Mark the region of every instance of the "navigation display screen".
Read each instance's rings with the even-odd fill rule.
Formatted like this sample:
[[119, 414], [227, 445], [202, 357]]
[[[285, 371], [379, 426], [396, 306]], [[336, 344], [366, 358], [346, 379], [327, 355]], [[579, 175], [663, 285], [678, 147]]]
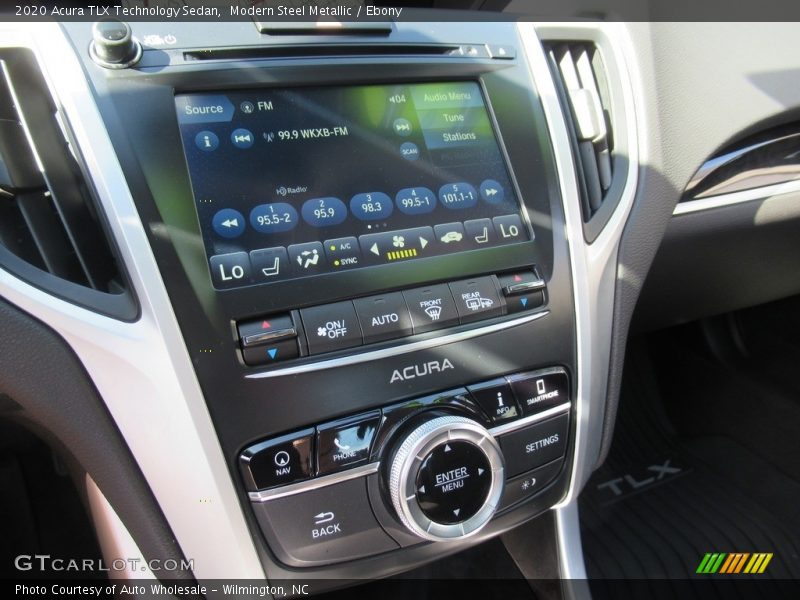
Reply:
[[407, 261], [531, 240], [533, 235], [521, 211], [479, 85], [474, 82], [438, 83], [260, 90], [176, 95], [176, 108], [204, 242], [215, 287], [223, 289]]

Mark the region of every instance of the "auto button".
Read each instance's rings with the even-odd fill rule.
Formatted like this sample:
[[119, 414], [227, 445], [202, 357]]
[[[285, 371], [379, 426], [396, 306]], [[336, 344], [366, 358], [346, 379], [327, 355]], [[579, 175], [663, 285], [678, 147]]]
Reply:
[[402, 294], [397, 292], [354, 300], [354, 303], [364, 337], [364, 343], [372, 343], [410, 335], [412, 331], [411, 319]]

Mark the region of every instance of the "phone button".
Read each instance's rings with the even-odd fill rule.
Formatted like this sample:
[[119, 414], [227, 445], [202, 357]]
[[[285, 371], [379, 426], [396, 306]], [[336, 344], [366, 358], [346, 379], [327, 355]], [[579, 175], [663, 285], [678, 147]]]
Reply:
[[371, 444], [381, 420], [380, 410], [366, 415], [361, 415], [355, 418], [318, 427], [317, 437], [318, 465], [318, 473], [322, 475], [365, 464], [369, 461]]

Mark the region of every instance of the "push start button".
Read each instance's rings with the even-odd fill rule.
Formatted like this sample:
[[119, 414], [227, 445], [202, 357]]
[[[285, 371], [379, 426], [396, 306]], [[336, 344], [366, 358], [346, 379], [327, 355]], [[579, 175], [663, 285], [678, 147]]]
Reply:
[[468, 442], [451, 442], [438, 446], [424, 459], [417, 476], [417, 499], [422, 512], [434, 522], [448, 524], [463, 522], [474, 516], [485, 503], [491, 487], [491, 466], [486, 455], [474, 445]]

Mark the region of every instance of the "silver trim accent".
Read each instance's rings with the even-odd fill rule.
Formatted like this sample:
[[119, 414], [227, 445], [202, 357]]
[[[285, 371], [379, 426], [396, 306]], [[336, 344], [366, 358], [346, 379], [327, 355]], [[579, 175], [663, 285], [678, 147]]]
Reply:
[[546, 285], [542, 278], [534, 281], [518, 283], [512, 284], [504, 287], [502, 291], [505, 297], [506, 296], [521, 294], [526, 292], [544, 289]]
[[494, 427], [489, 429], [489, 433], [495, 437], [509, 433], [526, 427], [530, 425], [550, 418], [562, 414], [568, 414], [571, 407], [571, 402], [567, 402], [533, 415], [511, 422]]
[[317, 362], [276, 369], [274, 370], [246, 375], [247, 379], [255, 379], [284, 376], [316, 371], [357, 364], [404, 354], [434, 347], [438, 347], [448, 344], [462, 341], [483, 335], [503, 330], [537, 320], [549, 314], [549, 309], [511, 320], [466, 331], [414, 342], [399, 346], [366, 352], [349, 356], [323, 360]]
[[677, 204], [673, 212], [674, 216], [719, 208], [791, 193], [800, 192], [800, 180], [796, 180], [779, 184], [754, 188], [737, 192], [681, 202]]
[[[113, 235], [142, 310], [137, 322], [122, 322], [61, 300], [0, 269], [0, 295], [58, 332], [83, 364], [131, 451], [185, 556], [193, 558], [196, 579], [263, 579], [265, 575], [178, 324], [133, 199], [76, 53], [57, 23], [1, 23], [0, 46], [32, 48], [52, 92], [56, 107], [69, 123]], [[124, 534], [119, 525], [109, 521], [109, 526]]]
[[[648, 138], [640, 123], [643, 107], [636, 104], [635, 99], [644, 96], [628, 29], [638, 24], [608, 23], [552, 23], [543, 24], [521, 23], [517, 25], [532, 78], [536, 82], [553, 146], [566, 220], [566, 235], [569, 242], [577, 342], [575, 405], [572, 412], [576, 421], [572, 476], [567, 494], [555, 508], [557, 514], [574, 510], [578, 495], [594, 469], [602, 443], [610, 360], [615, 291], [618, 278], [625, 280], [627, 275], [617, 261], [620, 240], [635, 198], [640, 163], [647, 163]], [[611, 85], [612, 102], [619, 119], [625, 119], [629, 165], [623, 192], [618, 205], [601, 232], [591, 244], [585, 243], [583, 220], [570, 142], [564, 117], [540, 38], [554, 40], [584, 40], [594, 42], [603, 54]], [[559, 560], [564, 578], [586, 576], [579, 535], [566, 536], [559, 530]], [[563, 527], [565, 520], [559, 518], [556, 526]], [[641, 282], [630, 282], [633, 287]]]
[[297, 329], [292, 327], [282, 329], [254, 334], [249, 335], [242, 338], [242, 343], [244, 347], [252, 347], [271, 340], [281, 340], [285, 338], [292, 338], [297, 337]]
[[248, 493], [249, 499], [253, 502], [264, 502], [280, 498], [310, 491], [333, 485], [375, 473], [380, 469], [380, 462], [374, 462], [369, 464], [339, 472], [296, 483], [273, 489], [251, 492]]
[[[492, 519], [504, 490], [505, 477], [504, 459], [499, 446], [486, 429], [472, 419], [458, 416], [443, 416], [424, 423], [411, 432], [393, 457], [389, 480], [389, 491], [392, 503], [400, 520], [412, 533], [431, 541], [462, 539], [478, 533]], [[484, 502], [474, 515], [462, 522], [451, 524], [436, 523], [426, 515], [417, 501], [416, 477], [420, 465], [426, 456], [443, 443], [457, 441], [469, 442], [482, 451], [488, 460], [491, 471], [491, 483]]]
[[[126, 527], [95, 482], [90, 476], [86, 474], [85, 479], [86, 492], [90, 512], [104, 560], [107, 565], [114, 565], [116, 560], [123, 559], [125, 566], [123, 570], [112, 569], [108, 571], [109, 578], [113, 580], [152, 580], [156, 579], [141, 551]], [[139, 565], [138, 569], [133, 565]]]

